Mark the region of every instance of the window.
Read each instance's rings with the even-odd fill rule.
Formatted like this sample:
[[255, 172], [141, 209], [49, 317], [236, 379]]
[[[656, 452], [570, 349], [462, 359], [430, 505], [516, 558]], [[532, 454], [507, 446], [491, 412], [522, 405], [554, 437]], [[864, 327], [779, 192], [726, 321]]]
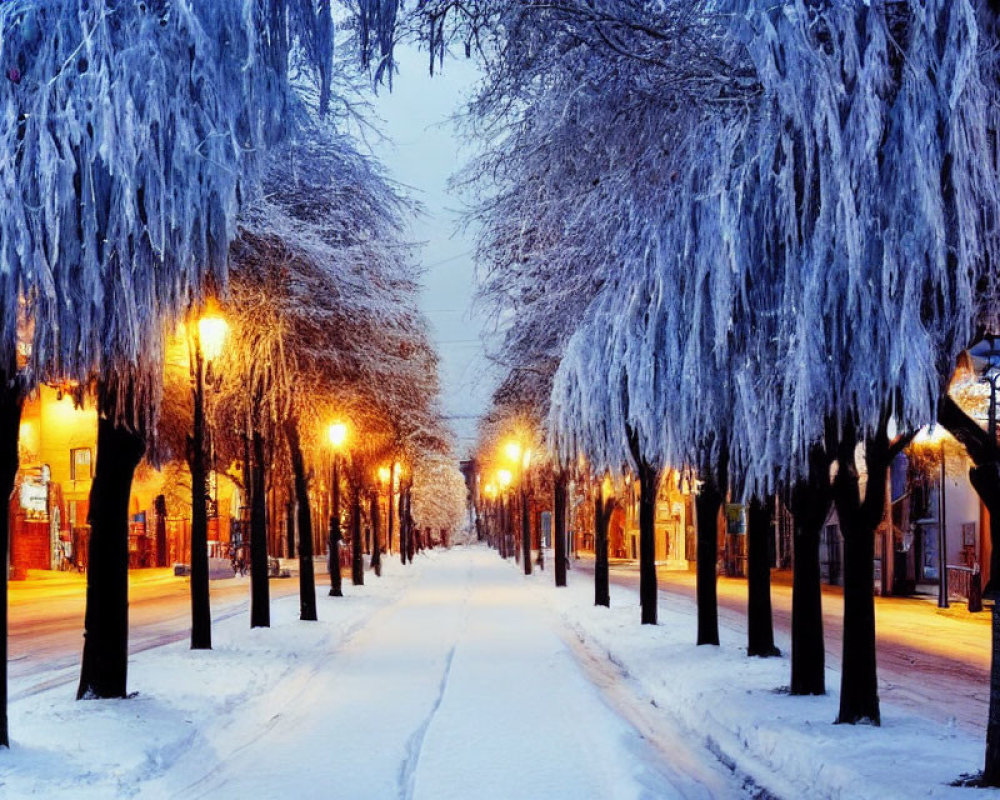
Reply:
[[90, 448], [76, 448], [70, 450], [71, 456], [71, 476], [72, 480], [77, 481], [91, 480], [93, 475], [92, 472], [92, 454]]

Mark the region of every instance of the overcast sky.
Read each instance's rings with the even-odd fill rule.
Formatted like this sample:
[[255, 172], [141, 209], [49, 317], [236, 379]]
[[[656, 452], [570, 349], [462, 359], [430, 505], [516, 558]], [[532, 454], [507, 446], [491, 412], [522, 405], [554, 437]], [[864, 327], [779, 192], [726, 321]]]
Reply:
[[450, 119], [472, 88], [477, 74], [474, 62], [451, 58], [433, 78], [429, 77], [427, 55], [405, 47], [396, 51], [401, 66], [391, 93], [383, 89], [374, 103], [389, 141], [376, 145], [376, 152], [396, 180], [408, 187], [411, 195], [424, 205], [426, 214], [412, 223], [413, 240], [425, 243], [421, 254], [426, 273], [419, 305], [431, 322], [433, 340], [440, 356], [443, 405], [456, 436], [458, 455], [465, 458], [475, 439], [475, 420], [486, 410], [493, 383], [480, 339], [483, 321], [472, 315], [471, 304], [474, 290], [473, 237], [458, 230], [461, 199], [448, 193], [447, 180], [471, 153], [460, 140]]

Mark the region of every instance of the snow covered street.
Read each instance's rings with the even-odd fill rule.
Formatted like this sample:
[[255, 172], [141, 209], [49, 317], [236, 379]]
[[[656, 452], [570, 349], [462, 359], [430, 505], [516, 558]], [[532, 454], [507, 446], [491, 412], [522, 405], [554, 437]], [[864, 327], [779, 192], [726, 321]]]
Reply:
[[0, 761], [0, 786], [8, 797], [278, 797], [290, 792], [300, 797], [389, 798], [532, 797], [607, 798], [733, 797], [745, 793], [741, 783], [707, 750], [693, 748], [664, 720], [642, 734], [615, 709], [615, 677], [602, 672], [600, 660], [577, 655], [563, 637], [560, 617], [543, 603], [542, 587], [526, 586], [522, 576], [490, 551], [476, 548], [429, 554], [406, 569], [393, 560], [382, 581], [369, 574], [365, 588], [344, 587], [348, 597], [337, 601], [320, 593], [320, 623], [298, 622], [296, 597], [275, 599], [273, 628], [249, 632], [245, 615], [215, 625], [216, 649], [192, 653], [183, 641], [137, 654], [130, 661], [130, 688], [139, 693], [132, 700], [75, 702], [65, 685], [12, 704], [13, 749]]

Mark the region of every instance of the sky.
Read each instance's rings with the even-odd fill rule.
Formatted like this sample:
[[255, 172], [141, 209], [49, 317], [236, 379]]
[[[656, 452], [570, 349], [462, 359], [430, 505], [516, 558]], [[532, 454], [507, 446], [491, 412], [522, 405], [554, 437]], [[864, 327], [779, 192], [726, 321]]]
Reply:
[[392, 174], [424, 208], [425, 213], [413, 221], [411, 233], [414, 241], [424, 243], [420, 258], [426, 271], [419, 306], [430, 321], [432, 339], [441, 359], [440, 370], [443, 410], [456, 436], [457, 456], [466, 457], [474, 443], [477, 418], [486, 410], [493, 384], [480, 336], [486, 324], [482, 313], [473, 314], [472, 304], [474, 291], [473, 235], [460, 229], [461, 198], [448, 191], [448, 180], [473, 152], [460, 138], [451, 119], [470, 92], [478, 75], [474, 61], [451, 57], [430, 78], [426, 54], [404, 46], [396, 51], [400, 68], [391, 92], [381, 89], [374, 106], [387, 140], [373, 144], [376, 153]]

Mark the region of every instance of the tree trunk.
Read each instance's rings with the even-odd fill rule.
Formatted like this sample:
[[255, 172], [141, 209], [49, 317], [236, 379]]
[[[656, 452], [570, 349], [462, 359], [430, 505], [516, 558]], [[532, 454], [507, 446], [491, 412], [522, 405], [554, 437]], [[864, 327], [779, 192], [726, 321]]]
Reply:
[[525, 575], [532, 575], [531, 549], [531, 532], [530, 517], [529, 498], [527, 492], [522, 487], [521, 494], [521, 527], [523, 570]]
[[566, 564], [567, 560], [566, 551], [566, 511], [568, 490], [566, 473], [561, 471], [556, 475], [554, 498], [554, 535], [555, 585], [564, 588], [567, 584]]
[[609, 571], [608, 552], [608, 528], [614, 507], [614, 501], [610, 499], [605, 500], [599, 495], [595, 499], [595, 535], [594, 539], [595, 555], [595, 605], [610, 607]]
[[640, 586], [641, 624], [657, 624], [658, 610], [657, 606], [658, 600], [657, 579], [655, 559], [655, 510], [659, 479], [659, 471], [644, 460], [640, 460], [638, 472], [640, 484], [639, 512]]
[[251, 572], [251, 628], [270, 627], [269, 590], [265, 494], [266, 486], [264, 440], [259, 430], [255, 429], [252, 433], [253, 463], [251, 474], [250, 564]]
[[780, 652], [774, 643], [771, 598], [769, 551], [768, 538], [771, 532], [773, 502], [761, 501], [755, 498], [750, 503], [748, 518], [748, 655], [762, 657], [779, 656]]
[[360, 485], [355, 484], [352, 488], [352, 507], [351, 511], [352, 523], [352, 584], [357, 587], [364, 584], [363, 554], [362, 549], [361, 493]]
[[405, 511], [405, 492], [401, 483], [398, 500], [398, 512], [399, 520], [398, 524], [399, 530], [399, 544], [400, 560], [403, 565], [407, 564], [407, 525]]
[[135, 470], [145, 450], [144, 437], [109, 418], [103, 409], [98, 421], [97, 457], [89, 504], [90, 540], [87, 579], [87, 597], [85, 617], [85, 639], [77, 699], [126, 697], [127, 670], [129, 533], [128, 518], [130, 492]]
[[840, 707], [837, 722], [844, 724], [868, 723], [880, 725], [880, 714], [877, 684], [873, 569], [875, 532], [884, 512], [886, 478], [890, 463], [887, 437], [884, 424], [881, 430], [867, 439], [865, 448], [867, 475], [865, 498], [861, 500], [858, 474], [854, 457], [856, 439], [851, 429], [845, 431], [838, 449], [838, 471], [833, 483], [833, 494], [844, 542], [844, 607], [842, 667]]
[[19, 427], [23, 402], [23, 394], [19, 380], [13, 374], [3, 376], [0, 394], [0, 502], [0, 552], [3, 556], [3, 573], [0, 577], [0, 747], [9, 747], [8, 706], [8, 585], [10, 542], [9, 507], [18, 468]]
[[983, 595], [997, 599], [1000, 595], [1000, 460], [970, 468], [969, 476], [971, 484], [986, 507], [989, 514], [991, 548], [989, 581]]
[[378, 489], [371, 493], [370, 510], [372, 521], [372, 552], [370, 560], [370, 567], [376, 576], [380, 577], [381, 571], [380, 519], [379, 500]]
[[696, 589], [698, 620], [697, 645], [719, 645], [717, 596], [718, 515], [723, 498], [713, 479], [705, 480], [695, 500], [697, 517]]
[[405, 493], [405, 505], [407, 541], [407, 556], [409, 563], [413, 563], [415, 544], [415, 530], [414, 521], [412, 517], [412, 483], [408, 483]]
[[300, 621], [317, 621], [317, 614], [313, 560], [313, 543], [311, 510], [309, 500], [307, 480], [297, 425], [297, 420], [290, 416], [285, 423], [285, 430], [291, 458], [297, 506], [297, 524], [299, 536], [300, 600]]
[[989, 512], [991, 549], [989, 579], [982, 595], [995, 599], [992, 617], [992, 651], [990, 681], [990, 697], [987, 728], [985, 762], [980, 784], [987, 786], [1000, 786], [1000, 613], [998, 599], [1000, 592], [1000, 451], [995, 440], [961, 409], [946, 393], [941, 399], [937, 420], [963, 444], [975, 466], [970, 471], [970, 482]]
[[818, 447], [814, 452], [810, 478], [796, 483], [791, 492], [791, 509], [794, 521], [793, 575], [791, 643], [791, 674], [790, 691], [792, 695], [825, 695], [825, 659], [819, 553], [820, 533], [829, 511], [831, 501], [828, 472], [829, 462]]
[[191, 544], [190, 563], [191, 629], [191, 649], [211, 649], [211, 626], [207, 532], [207, 496], [206, 453], [204, 407], [204, 365], [198, 338], [196, 333], [193, 339], [192, 364], [194, 372], [194, 381], [192, 389], [193, 409], [193, 433], [188, 438], [188, 461], [192, 480], [191, 499]]
[[874, 528], [866, 527], [844, 537], [844, 616], [842, 673], [840, 707], [837, 722], [852, 724], [863, 722], [881, 724], [877, 684], [874, 602], [873, 594]]
[[508, 522], [510, 499], [504, 499], [502, 495], [499, 499], [498, 520], [498, 528], [497, 532], [500, 546], [501, 557], [505, 560], [509, 558], [508, 545]]
[[[1000, 785], [1000, 676], [1000, 626], [1000, 604], [995, 601], [993, 606], [991, 636], [992, 645], [991, 654], [990, 694], [987, 730], [985, 760], [984, 768], [980, 781], [981, 785], [995, 787]], [[991, 528], [993, 518], [991, 513]]]
[[657, 580], [655, 560], [655, 516], [656, 500], [659, 486], [660, 470], [648, 461], [643, 454], [640, 439], [637, 433], [630, 425], [626, 425], [626, 436], [633, 464], [639, 479], [640, 488], [639, 509], [640, 592], [641, 620], [642, 624], [657, 624]]

